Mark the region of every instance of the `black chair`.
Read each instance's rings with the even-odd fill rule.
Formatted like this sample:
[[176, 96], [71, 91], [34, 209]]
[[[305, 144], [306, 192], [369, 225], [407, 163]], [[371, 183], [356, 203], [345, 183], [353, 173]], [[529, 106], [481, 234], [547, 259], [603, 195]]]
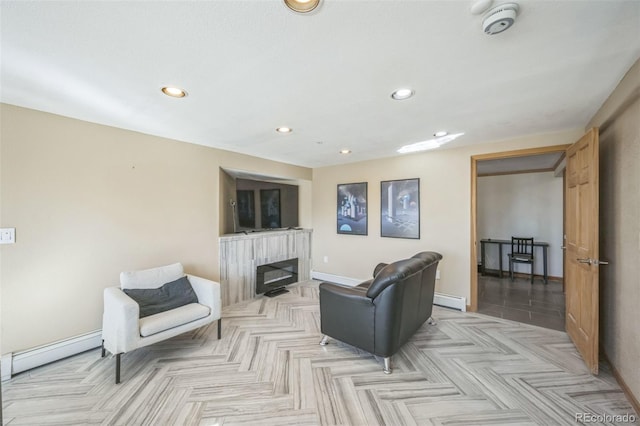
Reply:
[[534, 259], [533, 250], [534, 238], [512, 237], [511, 240], [511, 252], [509, 255], [509, 271], [511, 280], [514, 281], [514, 263], [527, 264], [531, 264], [531, 283], [533, 283], [534, 277]]
[[436, 324], [430, 317], [432, 312], [436, 271], [442, 255], [435, 252], [421, 252], [409, 259], [400, 260], [390, 264], [379, 264], [375, 270], [375, 277], [362, 283], [355, 287], [350, 287], [324, 282], [319, 285], [321, 330], [324, 335], [320, 344], [326, 346], [330, 337], [364, 350], [384, 359], [384, 373], [391, 374], [391, 357], [409, 340], [425, 321], [431, 324]]

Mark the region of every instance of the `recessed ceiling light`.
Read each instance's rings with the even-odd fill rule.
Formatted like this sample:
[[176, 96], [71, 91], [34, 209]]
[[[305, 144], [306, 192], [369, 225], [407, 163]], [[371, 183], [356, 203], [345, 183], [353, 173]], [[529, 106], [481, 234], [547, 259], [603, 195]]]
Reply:
[[166, 86], [161, 88], [162, 92], [168, 96], [177, 98], [181, 98], [187, 96], [187, 92], [184, 90], [177, 87], [170, 86]]
[[406, 88], [402, 88], [395, 91], [391, 94], [392, 99], [397, 100], [402, 100], [407, 99], [413, 96], [415, 92], [411, 89]]
[[340, 153], [343, 154], [350, 154], [351, 152], [351, 150], [347, 149], [344, 149], [340, 150]]
[[404, 146], [397, 150], [397, 152], [402, 153], [408, 153], [421, 151], [433, 149], [438, 148], [446, 143], [450, 142], [465, 134], [463, 133], [456, 134], [448, 135]]
[[433, 134], [435, 135], [433, 136], [438, 137], [442, 137], [447, 135], [449, 133], [446, 131], [439, 131]]
[[280, 133], [286, 134], [287, 133], [291, 133], [293, 129], [292, 129], [288, 127], [280, 127], [276, 128], [276, 131]]
[[285, 5], [289, 8], [295, 12], [300, 13], [307, 13], [313, 11], [319, 4], [321, 0], [284, 0]]

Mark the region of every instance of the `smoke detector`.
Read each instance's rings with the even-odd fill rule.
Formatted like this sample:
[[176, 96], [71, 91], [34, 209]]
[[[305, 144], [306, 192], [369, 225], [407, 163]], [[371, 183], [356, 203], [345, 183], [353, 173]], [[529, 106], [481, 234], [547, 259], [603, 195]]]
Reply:
[[474, 0], [470, 7], [470, 13], [473, 15], [479, 15], [486, 11], [491, 5], [493, 0]]
[[511, 27], [514, 23], [519, 9], [519, 5], [515, 3], [506, 3], [491, 9], [485, 16], [482, 24], [484, 32], [489, 35], [499, 34]]

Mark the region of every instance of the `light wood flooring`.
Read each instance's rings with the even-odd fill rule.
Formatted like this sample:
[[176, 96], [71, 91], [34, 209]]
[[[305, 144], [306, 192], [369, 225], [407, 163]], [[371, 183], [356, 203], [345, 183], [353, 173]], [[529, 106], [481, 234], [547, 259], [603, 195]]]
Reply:
[[307, 282], [290, 286], [291, 292], [271, 299], [263, 297], [223, 308], [223, 338], [217, 341], [216, 323], [176, 338], [123, 355], [122, 384], [114, 385], [114, 357], [100, 358], [99, 348], [16, 376], [2, 386], [4, 423], [11, 425], [97, 424], [148, 425], [194, 424], [211, 425], [484, 425], [509, 424], [574, 425], [576, 413], [636, 415], [605, 364], [599, 376], [591, 376], [565, 333], [479, 314], [466, 313], [435, 307], [436, 326], [424, 325], [393, 359], [394, 374], [383, 375], [381, 361], [366, 353], [332, 339], [328, 346], [320, 347], [318, 282]]

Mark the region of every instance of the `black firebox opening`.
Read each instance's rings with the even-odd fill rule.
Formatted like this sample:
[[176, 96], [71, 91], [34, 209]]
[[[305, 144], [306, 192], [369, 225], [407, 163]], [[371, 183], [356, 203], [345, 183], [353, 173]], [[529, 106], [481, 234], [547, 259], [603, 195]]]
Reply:
[[263, 294], [268, 297], [272, 297], [289, 291], [285, 289], [286, 285], [293, 283], [298, 282], [298, 258], [295, 258], [269, 264], [257, 266], [256, 275], [256, 294]]

